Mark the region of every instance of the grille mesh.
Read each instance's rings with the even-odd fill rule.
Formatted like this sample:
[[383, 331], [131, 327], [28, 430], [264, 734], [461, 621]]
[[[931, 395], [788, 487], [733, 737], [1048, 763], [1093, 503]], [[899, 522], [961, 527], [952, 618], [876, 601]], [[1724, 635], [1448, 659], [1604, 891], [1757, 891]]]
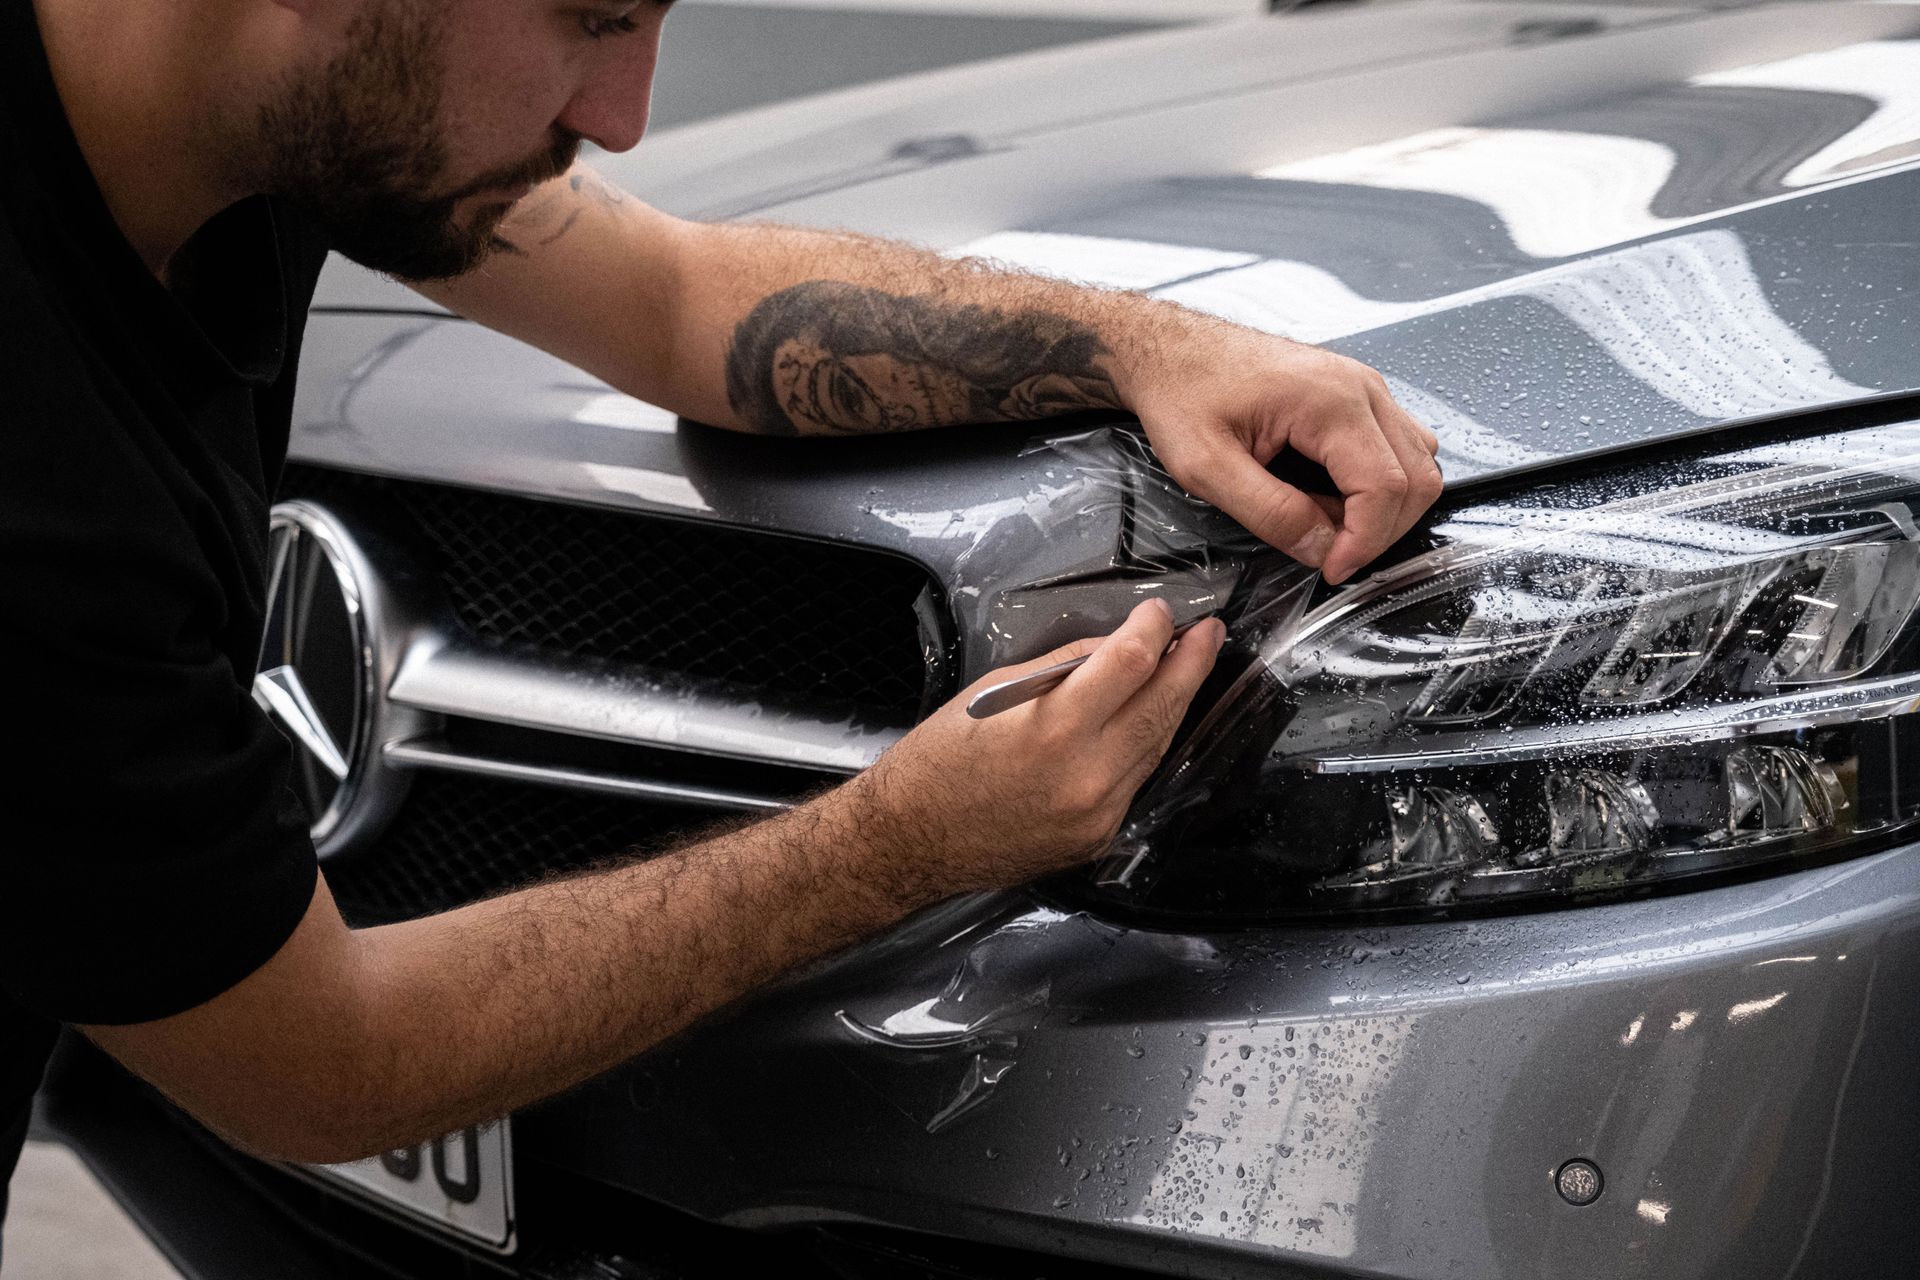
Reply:
[[281, 495], [383, 501], [411, 524], [435, 562], [459, 622], [475, 637], [491, 644], [572, 659], [600, 659], [731, 684], [780, 698], [845, 705], [891, 725], [910, 723], [921, 706], [928, 675], [913, 604], [931, 580], [918, 566], [885, 554], [661, 518], [302, 466], [290, 466]]
[[349, 923], [360, 927], [431, 914], [535, 881], [546, 875], [638, 849], [656, 849], [718, 816], [704, 811], [454, 774], [420, 772], [398, 817], [375, 846], [327, 864], [328, 883]]
[[[624, 663], [730, 684], [748, 693], [839, 706], [881, 723], [909, 724], [920, 707], [927, 677], [914, 605], [930, 578], [911, 563], [880, 554], [659, 518], [296, 465], [288, 467], [280, 493], [340, 506], [406, 543], [437, 576], [460, 625], [480, 642], [563, 659]], [[434, 771], [420, 771], [394, 822], [374, 845], [329, 862], [326, 877], [345, 917], [357, 926], [431, 914], [631, 850], [657, 849], [726, 815], [696, 809]]]

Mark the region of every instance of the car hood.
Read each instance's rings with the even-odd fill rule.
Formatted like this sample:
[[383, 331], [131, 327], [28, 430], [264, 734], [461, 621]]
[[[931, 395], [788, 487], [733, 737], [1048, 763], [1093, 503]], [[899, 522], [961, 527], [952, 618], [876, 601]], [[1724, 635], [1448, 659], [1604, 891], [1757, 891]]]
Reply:
[[[1920, 9], [1887, 5], [1780, 5], [1738, 10], [1436, 2], [1225, 23], [1104, 41], [838, 92], [675, 130], [601, 164], [619, 181], [678, 214], [853, 227], [1099, 284], [1134, 289], [1352, 354], [1382, 370], [1407, 408], [1439, 432], [1451, 481], [1647, 441], [1741, 418], [1801, 411], [1920, 385]], [[967, 473], [965, 457], [991, 455], [1013, 470], [1023, 433], [974, 435], [977, 448], [879, 445], [762, 466], [544, 356], [468, 325], [373, 314], [424, 306], [414, 294], [339, 264], [322, 284], [294, 450], [309, 459], [772, 524], [790, 506], [769, 491], [828, 467], [857, 483], [874, 467], [893, 485], [940, 460], [918, 501], [932, 511], [1021, 489], [1018, 478]], [[723, 493], [702, 482], [714, 448], [725, 456]], [[742, 497], [742, 473], [765, 472], [762, 489]], [[842, 521], [814, 532], [861, 537]]]

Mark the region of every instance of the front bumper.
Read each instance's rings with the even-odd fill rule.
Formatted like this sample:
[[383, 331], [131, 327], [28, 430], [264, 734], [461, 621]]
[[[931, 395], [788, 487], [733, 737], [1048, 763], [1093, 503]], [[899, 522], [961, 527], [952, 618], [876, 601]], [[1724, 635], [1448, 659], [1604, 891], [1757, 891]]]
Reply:
[[[1909, 1026], [1920, 990], [1920, 845], [1787, 875], [1642, 901], [1481, 920], [1188, 935], [1116, 927], [1021, 895], [953, 904], [794, 980], [655, 1052], [515, 1119], [522, 1195], [560, 1178], [609, 1193], [539, 1232], [525, 1223], [530, 1258], [592, 1253], [596, 1234], [647, 1265], [623, 1219], [638, 1210], [747, 1228], [801, 1227], [805, 1238], [913, 1249], [927, 1235], [999, 1246], [977, 1266], [946, 1245], [920, 1251], [937, 1262], [869, 1270], [841, 1260], [844, 1275], [1059, 1275], [1061, 1257], [1188, 1276], [1745, 1277], [1915, 1274], [1920, 1251], [1900, 1212], [1920, 1186], [1909, 1152], [1920, 1135], [1920, 1042]], [[359, 1233], [355, 1208], [190, 1185], [171, 1156], [128, 1161], [125, 1117], [88, 1123], [73, 1098], [87, 1089], [68, 1063], [52, 1075], [49, 1116], [178, 1258], [185, 1240], [230, 1236], [254, 1251], [311, 1250], [314, 1228], [352, 1236], [363, 1261], [391, 1247]], [[1576, 1208], [1557, 1193], [1553, 1174], [1571, 1157], [1593, 1161], [1606, 1179], [1598, 1201]], [[252, 1276], [226, 1254], [189, 1274]]]
[[[842, 1217], [1197, 1276], [1345, 1275], [1496, 1278], [1553, 1276], [1766, 1277], [1920, 1273], [1920, 1249], [1900, 1212], [1920, 1187], [1911, 1152], [1919, 1135], [1920, 845], [1821, 867], [1642, 901], [1471, 921], [1267, 930], [1209, 937], [1125, 929], [1016, 898], [951, 907], [525, 1118], [516, 1141], [590, 1174], [714, 1220], [763, 1226]], [[1606, 1182], [1598, 1202], [1577, 1208], [1555, 1191], [1555, 1172], [1572, 1157], [1595, 1162]]]

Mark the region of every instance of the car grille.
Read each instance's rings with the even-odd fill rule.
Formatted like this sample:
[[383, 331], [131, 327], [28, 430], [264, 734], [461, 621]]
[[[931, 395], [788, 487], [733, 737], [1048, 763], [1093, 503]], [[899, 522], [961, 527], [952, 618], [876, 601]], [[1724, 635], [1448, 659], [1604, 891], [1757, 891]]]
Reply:
[[[622, 665], [699, 682], [723, 699], [811, 707], [903, 729], [917, 717], [924, 699], [942, 694], [923, 655], [918, 606], [932, 579], [914, 564], [885, 554], [635, 514], [296, 465], [287, 470], [279, 496], [313, 500], [404, 553], [435, 578], [449, 614], [441, 623], [479, 644], [564, 671]], [[360, 926], [432, 914], [570, 869], [625, 855], [643, 856], [730, 815], [721, 809], [483, 776], [429, 766], [413, 769], [408, 793], [387, 826], [365, 847], [345, 849], [326, 863], [329, 884], [347, 919]], [[673, 751], [668, 745], [609, 742], [562, 732], [450, 717], [437, 729], [440, 744], [466, 756], [595, 770], [789, 801], [833, 779], [834, 769], [725, 760]]]
[[416, 776], [399, 815], [374, 846], [327, 862], [327, 882], [348, 922], [358, 927], [432, 914], [532, 882], [557, 871], [589, 865], [621, 855], [639, 856], [662, 848], [719, 816], [710, 812], [469, 776], [423, 771]]
[[379, 504], [405, 521], [432, 562], [460, 625], [480, 642], [566, 660], [599, 659], [733, 686], [751, 695], [840, 705], [881, 723], [909, 725], [933, 691], [914, 604], [932, 579], [916, 564], [882, 553], [632, 513], [297, 465], [288, 466], [280, 496]]

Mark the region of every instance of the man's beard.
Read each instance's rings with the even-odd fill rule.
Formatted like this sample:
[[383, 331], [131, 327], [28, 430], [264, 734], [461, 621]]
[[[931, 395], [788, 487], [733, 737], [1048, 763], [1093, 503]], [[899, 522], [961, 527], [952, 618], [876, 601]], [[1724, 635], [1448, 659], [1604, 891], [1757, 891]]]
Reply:
[[328, 234], [335, 250], [371, 269], [413, 281], [445, 279], [468, 272], [497, 247], [495, 231], [512, 206], [507, 200], [476, 206], [463, 223], [454, 217], [461, 198], [545, 180], [568, 169], [578, 151], [579, 137], [558, 135], [547, 153], [498, 169], [449, 191], [444, 185], [449, 158], [441, 128], [447, 0], [387, 0], [369, 6], [348, 28], [347, 47], [321, 71], [293, 81], [260, 108], [258, 126], [267, 169], [262, 186], [314, 219]]

